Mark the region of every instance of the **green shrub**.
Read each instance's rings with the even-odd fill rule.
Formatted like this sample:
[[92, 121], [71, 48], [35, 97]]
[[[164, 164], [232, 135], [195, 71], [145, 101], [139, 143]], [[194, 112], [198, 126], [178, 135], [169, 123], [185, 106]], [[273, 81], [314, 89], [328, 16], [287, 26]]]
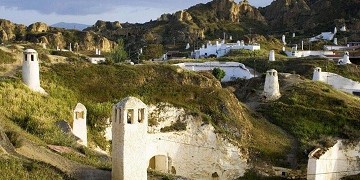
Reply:
[[219, 68], [214, 68], [212, 71], [212, 73], [216, 79], [218, 79], [220, 82], [222, 78], [225, 77], [225, 71]]
[[159, 130], [162, 132], [169, 132], [178, 131], [182, 131], [186, 130], [186, 125], [188, 125], [184, 122], [182, 122], [179, 120], [177, 121], [170, 126], [164, 127]]

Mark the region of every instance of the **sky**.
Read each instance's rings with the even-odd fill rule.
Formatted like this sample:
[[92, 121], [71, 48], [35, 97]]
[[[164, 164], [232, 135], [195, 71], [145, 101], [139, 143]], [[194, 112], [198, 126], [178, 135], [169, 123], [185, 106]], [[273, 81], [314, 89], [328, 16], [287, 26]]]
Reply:
[[[44, 22], [50, 25], [60, 22], [77, 23], [92, 25], [98, 20], [127, 22], [136, 23], [136, 22], [141, 23], [157, 19], [162, 13], [173, 13], [179, 10], [186, 9], [196, 4], [209, 2], [211, 0], [100, 0], [102, 1], [96, 0], [0, 0], [0, 19], [6, 19], [16, 23], [28, 25], [37, 22]], [[264, 7], [271, 3], [274, 0], [248, 0], [251, 5], [258, 7]], [[239, 0], [234, 1], [239, 2]]]

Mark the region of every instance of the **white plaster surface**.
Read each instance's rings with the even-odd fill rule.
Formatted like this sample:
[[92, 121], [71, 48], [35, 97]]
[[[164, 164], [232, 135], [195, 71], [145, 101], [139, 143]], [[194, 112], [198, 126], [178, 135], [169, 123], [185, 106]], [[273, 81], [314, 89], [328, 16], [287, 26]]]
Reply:
[[[353, 145], [345, 145], [340, 139], [335, 145], [324, 152], [324, 153], [320, 153], [320, 149], [316, 149], [309, 154], [309, 157], [307, 171], [307, 180], [337, 180], [343, 177], [358, 174], [360, 173], [360, 143]], [[320, 157], [316, 154], [320, 154]]]
[[313, 80], [320, 81], [321, 81], [328, 84], [332, 86], [336, 89], [352, 94], [355, 91], [360, 91], [360, 82], [354, 81], [350, 79], [344, 77], [334, 73], [328, 72], [322, 72], [320, 68], [316, 68], [315, 68], [313, 76]]
[[93, 64], [97, 64], [106, 62], [106, 58], [104, 57], [89, 57], [88, 60]]
[[272, 49], [269, 53], [269, 61], [275, 61], [275, 51], [273, 50]]
[[46, 93], [44, 89], [40, 87], [40, 75], [39, 68], [38, 53], [33, 49], [26, 49], [24, 52], [23, 62], [22, 69], [22, 79], [24, 83], [25, 84], [32, 90], [38, 92], [45, 94], [47, 94]]
[[217, 62], [213, 61], [215, 62], [194, 63], [180, 63], [175, 65], [177, 65], [184, 69], [195, 71], [207, 71], [212, 70], [217, 67], [225, 71], [225, 77], [220, 81], [225, 82], [232, 81], [238, 78], [247, 79], [249, 79], [254, 77], [254, 72], [250, 72], [250, 71], [244, 64], [236, 62]]
[[[74, 135], [80, 139], [81, 141], [80, 143], [84, 145], [85, 146], [87, 146], [87, 128], [86, 124], [87, 120], [87, 110], [85, 106], [83, 104], [79, 103], [78, 103], [75, 108], [73, 114], [73, 126], [72, 130]], [[83, 114], [82, 117], [77, 117], [77, 113]]]
[[[171, 159], [172, 165], [176, 170], [176, 174], [193, 179], [212, 179], [212, 174], [216, 172], [219, 176], [219, 179], [234, 179], [244, 174], [245, 170], [249, 168], [247, 162], [247, 157], [241, 153], [240, 149], [218, 135], [214, 131], [214, 127], [209, 124], [204, 124], [201, 120], [186, 114], [183, 109], [179, 109], [167, 104], [164, 105], [160, 109], [155, 106], [149, 106], [149, 112], [150, 118], [155, 118], [161, 120], [157, 126], [149, 127], [148, 128], [149, 133], [147, 143], [147, 159], [149, 159], [156, 155], [163, 155], [167, 156]], [[164, 133], [160, 133], [161, 128], [168, 126], [177, 121], [178, 120], [187, 123], [186, 131]]]
[[279, 98], [281, 96], [279, 88], [278, 75], [277, 71], [273, 69], [266, 71], [266, 75], [264, 89], [264, 96], [266, 96], [266, 99], [271, 100], [275, 100]]
[[[202, 180], [213, 179], [212, 174], [216, 172], [219, 176], [218, 179], [223, 180], [234, 179], [238, 177], [243, 176], [245, 172], [249, 167], [247, 160], [248, 156], [243, 154], [239, 147], [235, 146], [214, 132], [214, 128], [212, 125], [203, 123], [201, 119], [186, 114], [184, 109], [174, 107], [166, 103], [155, 106], [153, 105], [148, 106], [149, 115], [149, 119], [157, 120], [158, 124], [154, 126], [148, 126], [144, 136], [142, 132], [135, 133], [135, 131], [144, 131], [144, 128], [131, 129], [132, 133], [131, 137], [127, 136], [126, 142], [134, 145], [134, 142], [146, 144], [146, 147], [134, 147], [136, 146], [122, 147], [125, 149], [142, 149], [142, 151], [131, 151], [120, 150], [126, 157], [126, 153], [131, 153], [131, 156], [135, 156], [139, 159], [124, 159], [125, 166], [132, 166], [129, 162], [138, 161], [145, 161], [147, 168], [152, 157], [156, 156], [157, 162], [155, 163], [158, 170], [172, 172], [174, 169], [178, 175], [193, 179]], [[185, 122], [187, 126], [185, 131], [161, 133], [161, 128], [169, 126], [177, 121]], [[120, 160], [117, 153], [116, 155], [113, 150], [113, 166], [120, 166], [120, 164], [115, 162]], [[113, 138], [113, 148], [117, 147], [120, 146], [118, 138]], [[113, 127], [113, 131], [121, 132], [120, 129]], [[123, 128], [129, 128], [127, 125]], [[139, 166], [135, 168], [139, 170]]]
[[244, 49], [253, 51], [258, 50], [260, 50], [260, 45], [258, 44], [245, 44], [244, 41], [237, 41], [237, 43], [225, 43], [223, 40], [220, 44], [217, 40], [214, 45], [210, 43], [212, 42], [208, 42], [208, 45], [207, 43], [206, 48], [204, 44], [200, 49], [194, 51], [193, 53], [193, 57], [196, 59], [203, 57], [208, 57], [211, 55], [215, 55], [216, 57], [220, 57], [224, 56], [230, 52], [232, 50]]
[[[146, 148], [147, 138], [147, 108], [145, 104], [138, 99], [133, 97], [127, 97], [121, 101], [117, 104], [113, 106], [112, 119], [112, 180], [147, 180], [147, 169], [148, 163], [145, 155], [147, 150]], [[139, 110], [144, 108], [144, 117], [141, 122], [138, 121], [139, 117]], [[130, 111], [134, 111], [133, 112], [130, 124], [128, 122], [128, 116]]]
[[321, 56], [334, 55], [336, 54], [332, 51], [318, 51], [306, 50], [302, 50], [300, 51], [285, 51], [285, 53], [286, 53], [288, 57], [300, 57], [317, 56]]

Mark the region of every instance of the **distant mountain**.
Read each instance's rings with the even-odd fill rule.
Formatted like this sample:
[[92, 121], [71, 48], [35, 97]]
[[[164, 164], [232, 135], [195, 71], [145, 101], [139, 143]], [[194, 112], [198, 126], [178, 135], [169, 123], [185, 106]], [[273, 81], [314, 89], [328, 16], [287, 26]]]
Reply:
[[84, 29], [91, 26], [92, 25], [81, 24], [77, 23], [73, 23], [59, 22], [61, 23], [57, 23], [50, 26], [55, 27], [69, 29], [74, 29], [82, 31]]

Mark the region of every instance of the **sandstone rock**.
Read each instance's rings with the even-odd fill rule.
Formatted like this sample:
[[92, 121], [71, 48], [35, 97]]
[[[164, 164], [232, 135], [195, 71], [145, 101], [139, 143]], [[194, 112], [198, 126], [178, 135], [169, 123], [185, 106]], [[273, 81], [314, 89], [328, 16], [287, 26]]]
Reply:
[[183, 11], [179, 11], [174, 14], [177, 20], [180, 21], [191, 21], [192, 19], [191, 15], [187, 12], [182, 10]]
[[169, 21], [171, 17], [171, 14], [163, 14], [156, 20], [161, 21]]
[[5, 42], [9, 40], [7, 34], [4, 30], [1, 30], [0, 33], [0, 42]]
[[13, 23], [9, 21], [4, 19], [0, 19], [0, 29], [1, 29], [6, 33], [8, 41], [9, 40], [11, 40], [15, 38], [15, 36], [16, 24]]
[[47, 24], [41, 22], [38, 22], [31, 24], [27, 29], [28, 32], [36, 33], [43, 32], [47, 32], [49, 28]]
[[64, 48], [66, 47], [66, 43], [63, 36], [61, 32], [56, 33], [47, 35], [47, 39], [53, 47], [57, 47], [58, 46], [60, 48]]

